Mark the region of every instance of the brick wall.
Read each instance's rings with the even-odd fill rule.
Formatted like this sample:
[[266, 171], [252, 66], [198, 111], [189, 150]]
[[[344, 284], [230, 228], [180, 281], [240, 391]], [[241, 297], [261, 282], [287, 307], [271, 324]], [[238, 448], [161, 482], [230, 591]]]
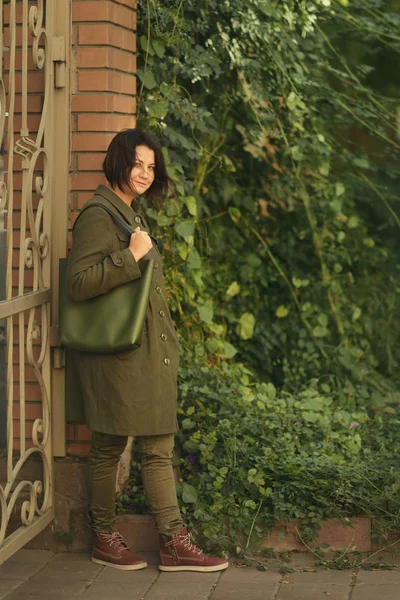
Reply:
[[[72, 146], [71, 169], [70, 226], [71, 228], [83, 204], [89, 199], [99, 183], [104, 183], [101, 165], [106, 150], [115, 133], [122, 129], [135, 126], [134, 114], [136, 109], [136, 55], [136, 13], [135, 0], [73, 0], [72, 5], [73, 35], [72, 118]], [[88, 455], [90, 440], [90, 432], [82, 425], [67, 424], [67, 452], [72, 455]]]

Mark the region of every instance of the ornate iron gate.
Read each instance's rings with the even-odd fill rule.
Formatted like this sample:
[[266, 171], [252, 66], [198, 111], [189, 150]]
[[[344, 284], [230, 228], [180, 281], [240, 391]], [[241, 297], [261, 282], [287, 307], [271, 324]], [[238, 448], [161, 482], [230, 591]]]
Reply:
[[[0, 522], [0, 564], [47, 526], [53, 518], [53, 422], [55, 410], [57, 415], [57, 445], [63, 440], [62, 403], [62, 380], [50, 352], [50, 327], [56, 325], [56, 316], [50, 314], [56, 304], [57, 268], [58, 257], [66, 253], [68, 194], [69, 112], [68, 59], [71, 0], [0, 0], [0, 295], [0, 360]], [[61, 395], [55, 403], [53, 398], [54, 390]]]

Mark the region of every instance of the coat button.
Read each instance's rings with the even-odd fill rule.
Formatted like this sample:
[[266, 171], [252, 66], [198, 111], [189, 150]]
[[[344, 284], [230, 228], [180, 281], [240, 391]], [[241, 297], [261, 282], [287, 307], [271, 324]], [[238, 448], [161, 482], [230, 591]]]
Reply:
[[162, 341], [166, 341], [167, 339], [167, 335], [163, 333], [162, 335], [161, 333], [161, 337], [160, 335]]
[[158, 262], [155, 262], [154, 264], [154, 268], [158, 268], [159, 266]]
[[160, 286], [156, 286], [155, 290], [159, 295], [162, 291], [162, 290]]
[[116, 260], [114, 261], [116, 265], [121, 265], [122, 263], [122, 262], [121, 258], [118, 257], [114, 259]]
[[164, 362], [165, 365], [170, 365], [170, 361], [171, 362], [169, 358], [164, 358], [163, 362]]
[[135, 216], [134, 221], [138, 224], [142, 223], [141, 222], [141, 217], [139, 216]]
[[164, 316], [165, 318], [165, 312], [162, 310], [159, 311], [159, 316], [163, 318]]

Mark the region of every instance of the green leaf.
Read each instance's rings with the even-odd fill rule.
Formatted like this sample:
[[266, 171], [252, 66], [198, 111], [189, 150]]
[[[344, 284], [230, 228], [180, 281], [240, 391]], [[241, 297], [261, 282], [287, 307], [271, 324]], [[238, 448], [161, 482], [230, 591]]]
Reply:
[[214, 338], [207, 338], [206, 342], [206, 346], [208, 351], [213, 354], [219, 349], [220, 345], [220, 343], [218, 339]]
[[328, 323], [328, 318], [326, 314], [322, 313], [318, 315], [318, 321], [321, 326], [326, 327]]
[[231, 283], [226, 293], [228, 296], [233, 297], [238, 294], [239, 294], [241, 288], [237, 281], [235, 281]]
[[255, 318], [253, 314], [246, 312], [241, 315], [239, 322], [239, 334], [242, 340], [246, 340], [251, 338], [253, 334], [254, 330], [255, 322]]
[[195, 426], [196, 428], [196, 422], [190, 419], [191, 418], [187, 418], [182, 421], [182, 425], [183, 429], [193, 429]]
[[197, 216], [197, 205], [196, 198], [193, 196], [189, 196], [185, 198], [185, 202], [188, 210], [191, 215], [193, 216]]
[[300, 288], [302, 284], [302, 280], [295, 277], [293, 277], [292, 280], [293, 285], [297, 288]]
[[169, 217], [176, 216], [180, 214], [182, 206], [182, 203], [176, 198], [169, 198], [164, 205], [165, 211]]
[[165, 48], [163, 42], [160, 40], [153, 40], [152, 43], [152, 48], [153, 46], [155, 52], [159, 58], [163, 58], [165, 54]]
[[240, 220], [241, 216], [241, 213], [239, 209], [235, 207], [229, 207], [228, 210], [230, 216], [234, 223], [236, 223]]
[[275, 399], [276, 395], [276, 389], [275, 387], [271, 382], [267, 383], [267, 392], [268, 398], [272, 401]]
[[336, 191], [336, 196], [339, 197], [344, 194], [345, 190], [345, 188], [343, 184], [339, 182], [337, 182], [335, 187]]
[[185, 220], [175, 225], [175, 231], [186, 240], [192, 236], [194, 235], [195, 228], [195, 224], [194, 221], [190, 220]]
[[284, 318], [289, 314], [289, 310], [286, 306], [282, 305], [277, 308], [276, 313], [275, 313], [278, 318]]
[[346, 237], [346, 236], [345, 232], [341, 231], [340, 231], [337, 236], [337, 239], [339, 243], [342, 243]]
[[354, 215], [348, 219], [346, 225], [347, 223], [348, 228], [352, 229], [356, 228], [359, 224], [358, 217]]
[[322, 326], [318, 326], [314, 328], [312, 332], [315, 337], [322, 338], [327, 336], [328, 332], [327, 328]]
[[290, 150], [291, 150], [291, 154], [294, 160], [296, 161], [300, 161], [304, 159], [304, 156], [302, 151], [298, 145], [294, 145]]
[[375, 246], [375, 242], [372, 238], [368, 237], [363, 240], [363, 243], [366, 247], [371, 248]]
[[370, 167], [369, 161], [368, 158], [357, 158], [355, 159], [354, 160], [354, 164], [360, 168], [365, 169], [369, 169]]
[[292, 111], [296, 108], [297, 104], [297, 99], [296, 94], [292, 91], [291, 91], [286, 101], [287, 107]]
[[202, 264], [201, 258], [198, 252], [195, 248], [191, 248], [188, 258], [187, 263], [188, 267], [193, 270], [200, 269]]
[[171, 225], [172, 221], [172, 219], [167, 216], [166, 215], [161, 213], [162, 214], [157, 215], [156, 218], [157, 224], [161, 227], [166, 227]]
[[143, 34], [140, 38], [140, 43], [141, 47], [144, 52], [147, 52], [147, 48], [148, 48], [148, 52], [150, 56], [154, 56], [154, 49], [153, 49], [151, 41], [148, 44], [148, 40], [146, 36], [144, 35]]
[[281, 574], [285, 574], [292, 573], [296, 570], [295, 569], [290, 567], [284, 566], [280, 566], [279, 570]]
[[213, 305], [211, 300], [207, 300], [206, 302], [197, 306], [197, 309], [200, 319], [204, 322], [208, 324], [212, 322], [213, 316]]
[[236, 355], [238, 351], [233, 345], [228, 342], [224, 342], [224, 353], [228, 359], [231, 358], [232, 358]]
[[302, 415], [303, 419], [308, 422], [313, 423], [317, 422], [319, 418], [319, 414], [315, 412], [308, 412], [306, 411], [302, 413]]
[[157, 86], [157, 82], [154, 75], [151, 71], [147, 70], [145, 75], [144, 78], [143, 82], [145, 87], [150, 90]]
[[182, 499], [184, 503], [189, 503], [196, 504], [198, 499], [198, 497], [196, 489], [191, 485], [183, 482], [182, 487]]

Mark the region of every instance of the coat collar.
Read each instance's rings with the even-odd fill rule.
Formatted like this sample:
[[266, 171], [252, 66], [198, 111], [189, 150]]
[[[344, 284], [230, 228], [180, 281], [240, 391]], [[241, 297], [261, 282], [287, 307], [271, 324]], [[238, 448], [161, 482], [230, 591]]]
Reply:
[[109, 188], [107, 186], [100, 184], [95, 191], [95, 195], [100, 195], [110, 203], [111, 203], [114, 208], [118, 210], [121, 215], [132, 225], [135, 225], [134, 217], [139, 213], [136, 212], [130, 207], [116, 194]]

